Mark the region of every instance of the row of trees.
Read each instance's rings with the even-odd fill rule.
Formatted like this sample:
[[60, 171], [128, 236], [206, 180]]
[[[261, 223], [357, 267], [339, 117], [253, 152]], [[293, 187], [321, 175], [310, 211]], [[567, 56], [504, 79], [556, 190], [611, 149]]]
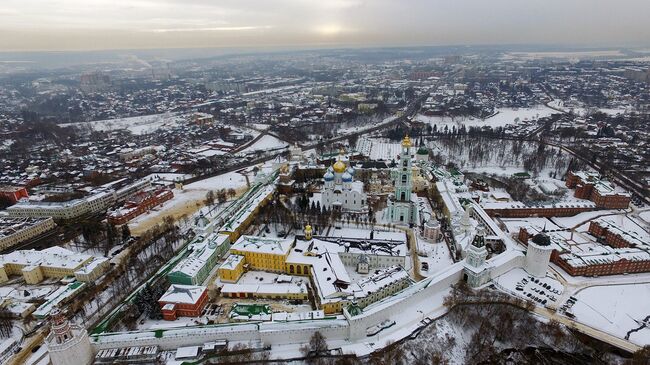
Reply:
[[229, 198], [233, 199], [236, 195], [236, 192], [234, 188], [228, 188], [230, 189], [211, 190], [207, 192], [204, 200], [204, 204], [209, 207], [215, 206], [215, 202], [222, 204], [226, 202]]

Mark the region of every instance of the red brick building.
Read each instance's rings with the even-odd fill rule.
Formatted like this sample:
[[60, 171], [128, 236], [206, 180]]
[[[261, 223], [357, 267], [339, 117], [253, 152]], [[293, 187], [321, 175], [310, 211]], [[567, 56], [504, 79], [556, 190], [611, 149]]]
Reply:
[[118, 225], [124, 224], [136, 217], [173, 198], [173, 191], [166, 189], [157, 189], [159, 190], [147, 191], [142, 191], [135, 194], [128, 200], [124, 203], [123, 207], [109, 214], [108, 219], [110, 223]]
[[28, 193], [25, 187], [9, 186], [3, 185], [5, 186], [0, 186], [0, 196], [7, 198], [14, 204], [22, 198], [28, 198]]
[[165, 320], [174, 320], [179, 317], [197, 317], [201, 315], [208, 299], [207, 288], [203, 286], [185, 285], [172, 284], [165, 294], [159, 300], [159, 304], [161, 308], [161, 312]]
[[[554, 249], [551, 255], [551, 262], [557, 265], [570, 275], [575, 276], [595, 276], [614, 275], [628, 273], [633, 273], [650, 272], [650, 253], [647, 249], [634, 247], [627, 240], [627, 246], [623, 243], [621, 238], [612, 236], [612, 242], [606, 250], [596, 250], [589, 252], [585, 250], [573, 251], [564, 244], [560, 243], [558, 247], [566, 247], [560, 251]], [[527, 245], [529, 240], [536, 234], [534, 227], [531, 234], [526, 228], [521, 227], [517, 237], [519, 241]], [[606, 242], [608, 230], [596, 224], [592, 221], [589, 228], [589, 232], [600, 237], [604, 235]], [[593, 244], [598, 245], [595, 241]]]
[[592, 211], [596, 209], [595, 205], [577, 203], [562, 203], [549, 205], [531, 206], [527, 206], [522, 203], [516, 202], [499, 202], [497, 203], [484, 203], [482, 206], [485, 212], [492, 217], [498, 216], [505, 218], [545, 217], [562, 217], [573, 216], [583, 212]]
[[650, 272], [650, 256], [641, 254], [640, 256], [627, 258], [613, 254], [607, 255], [610, 257], [602, 257], [602, 254], [596, 254], [589, 256], [574, 257], [554, 251], [551, 256], [551, 261], [560, 267], [569, 274], [573, 276], [595, 276], [614, 275], [628, 273], [635, 273]]
[[569, 171], [566, 180], [566, 186], [575, 189], [574, 196], [581, 199], [587, 199], [593, 201], [598, 208], [607, 209], [624, 209], [628, 208], [631, 199], [629, 194], [615, 191], [614, 187], [608, 182], [603, 180], [595, 173]]
[[599, 222], [595, 221], [591, 221], [589, 227], [588, 232], [595, 236], [603, 239], [605, 243], [613, 247], [618, 247], [616, 248], [625, 247], [630, 247], [630, 243], [623, 237], [615, 232], [611, 232], [606, 226], [602, 226]]

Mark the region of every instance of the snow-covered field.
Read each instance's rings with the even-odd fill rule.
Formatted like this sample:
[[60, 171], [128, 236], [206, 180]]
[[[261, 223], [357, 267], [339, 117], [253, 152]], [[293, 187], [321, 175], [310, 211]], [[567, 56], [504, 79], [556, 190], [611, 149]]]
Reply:
[[[643, 284], [617, 285], [591, 287], [583, 290], [576, 295], [577, 300], [571, 309], [578, 321], [624, 339], [629, 330], [639, 328], [644, 319], [647, 324], [650, 319], [650, 284]], [[650, 344], [650, 327], [629, 334], [629, 340], [641, 346]]]
[[225, 174], [224, 174], [201, 180], [185, 185], [184, 190], [185, 192], [199, 190], [203, 190], [207, 193], [207, 190], [214, 190], [233, 188], [237, 189], [246, 185], [246, 181], [245, 177], [238, 172], [230, 172]]
[[170, 173], [153, 173], [144, 178], [148, 179], [157, 180], [161, 180], [167, 182], [172, 182], [183, 181], [189, 179], [193, 177], [194, 176], [190, 174]]
[[224, 174], [198, 181], [184, 186], [183, 190], [173, 189], [174, 197], [170, 200], [164, 203], [163, 206], [141, 215], [129, 222], [129, 226], [134, 234], [140, 233], [161, 220], [163, 216], [171, 215], [177, 217], [187, 214], [190, 215], [196, 211], [202, 205], [208, 191], [232, 188], [236, 190], [241, 189], [246, 187], [246, 177], [237, 172], [230, 172]]
[[398, 118], [396, 116], [389, 116], [380, 121], [363, 125], [347, 127], [338, 129], [336, 132], [339, 135], [343, 135], [362, 131], [367, 130], [374, 127], [383, 125], [391, 122]]
[[625, 227], [629, 226], [632, 229], [639, 228], [635, 223], [628, 218], [625, 217], [625, 212], [621, 210], [598, 210], [596, 211], [580, 213], [574, 216], [568, 217], [554, 217], [552, 221], [565, 228], [571, 228], [575, 227], [578, 232], [587, 232], [591, 220], [601, 217], [609, 221], [615, 222], [617, 225]]
[[[559, 99], [555, 99], [549, 102], [549, 106], [567, 112], [572, 111], [576, 114], [580, 116], [586, 116], [586, 109], [581, 106], [574, 106], [570, 105], [570, 106], [565, 105], [564, 101]], [[599, 111], [606, 114], [613, 115], [622, 114], [626, 112], [628, 108], [620, 107], [622, 108], [598, 108], [598, 112]]]
[[418, 259], [421, 264], [426, 262], [430, 268], [426, 271], [420, 268], [421, 275], [426, 276], [431, 276], [450, 266], [454, 263], [446, 243], [442, 239], [436, 243], [431, 243], [418, 236], [417, 238], [418, 242]]
[[140, 135], [154, 132], [159, 129], [165, 127], [174, 127], [182, 124], [187, 121], [185, 116], [175, 113], [164, 113], [142, 116], [103, 120], [81, 123], [74, 123], [64, 124], [61, 126], [79, 126], [83, 125], [88, 126], [94, 130], [100, 131], [104, 131], [125, 129], [130, 131], [134, 134]]
[[243, 153], [272, 150], [288, 147], [288, 144], [271, 135], [265, 135], [262, 137], [252, 145], [248, 147], [241, 151]]
[[650, 210], [646, 211], [639, 213], [639, 217], [645, 221], [645, 222], [650, 223]]
[[537, 106], [528, 108], [498, 108], [496, 114], [486, 119], [481, 119], [467, 116], [461, 117], [427, 116], [419, 114], [416, 118], [418, 121], [432, 125], [437, 125], [437, 130], [442, 130], [446, 125], [449, 130], [454, 126], [458, 128], [462, 126], [471, 127], [479, 127], [488, 126], [493, 128], [500, 127], [510, 124], [514, 125], [524, 121], [532, 121], [558, 112], [544, 105]]

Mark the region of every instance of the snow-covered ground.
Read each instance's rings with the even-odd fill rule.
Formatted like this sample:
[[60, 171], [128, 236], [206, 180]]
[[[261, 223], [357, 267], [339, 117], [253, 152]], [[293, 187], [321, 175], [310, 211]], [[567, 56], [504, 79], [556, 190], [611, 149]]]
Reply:
[[202, 205], [208, 191], [232, 188], [236, 190], [241, 189], [246, 187], [246, 177], [237, 172], [230, 172], [224, 174], [201, 180], [185, 185], [183, 190], [177, 189], [173, 189], [174, 197], [170, 200], [164, 203], [162, 207], [158, 207], [148, 212], [137, 217], [129, 222], [129, 226], [134, 234], [140, 233], [152, 225], [160, 221], [164, 216], [171, 215], [178, 217], [186, 214], [190, 215], [196, 211]]
[[435, 116], [417, 115], [417, 120], [421, 122], [430, 124], [431, 126], [436, 125], [438, 131], [442, 131], [446, 125], [450, 131], [454, 125], [457, 128], [463, 126], [468, 127], [481, 127], [486, 126], [494, 128], [498, 127], [502, 127], [509, 124], [514, 125], [519, 124], [520, 122], [536, 120], [558, 112], [544, 105], [539, 105], [528, 108], [498, 108], [496, 114], [485, 119], [481, 119], [468, 116], [457, 117]]
[[423, 240], [418, 242], [419, 247], [423, 248], [427, 254], [427, 256], [419, 256], [418, 259], [421, 263], [426, 262], [429, 266], [429, 270], [424, 270], [420, 267], [420, 273], [424, 276], [430, 276], [435, 274], [448, 267], [454, 263], [446, 243], [443, 241], [431, 244], [427, 243], [422, 244]]
[[[503, 140], [480, 140], [476, 137], [467, 136], [452, 140], [435, 140], [427, 142], [427, 147], [441, 160], [441, 164], [452, 162], [462, 171], [478, 172], [503, 176], [511, 176], [515, 173], [522, 172], [527, 172], [532, 176], [547, 179], [551, 176], [561, 177], [566, 171], [571, 160], [570, 155], [555, 147], [540, 147], [539, 142], [526, 142]], [[524, 168], [525, 162], [532, 160], [536, 163], [529, 167], [530, 171]], [[540, 152], [547, 158], [539, 159]]]
[[595, 210], [597, 211], [586, 212], [580, 213], [573, 216], [567, 217], [553, 217], [552, 220], [554, 223], [563, 228], [572, 228], [583, 223], [587, 223], [594, 218], [606, 215], [615, 214], [621, 214], [621, 210]]
[[436, 243], [429, 242], [418, 235], [417, 237], [418, 243], [418, 259], [421, 264], [426, 262], [430, 268], [427, 270], [419, 269], [422, 276], [430, 276], [446, 268], [454, 263], [446, 243], [443, 239], [442, 239]]
[[642, 219], [647, 223], [650, 223], [650, 210], [646, 210], [648, 211], [641, 212], [638, 216]]
[[[600, 286], [587, 288], [574, 295], [578, 299], [571, 309], [578, 321], [595, 328], [602, 330], [623, 339], [630, 330], [639, 328], [644, 320], [650, 325], [650, 284], [640, 284]], [[635, 332], [631, 333], [629, 337], [630, 341], [642, 346], [650, 344], [650, 326]]]
[[194, 176], [190, 174], [170, 173], [153, 173], [144, 178], [146, 179], [150, 179], [154, 181], [157, 180], [161, 180], [167, 182], [172, 182], [183, 181], [189, 179], [193, 177]]
[[[567, 112], [571, 111], [577, 115], [581, 116], [585, 116], [587, 113], [587, 109], [579, 105], [575, 105], [571, 104], [566, 106], [565, 102], [559, 99], [553, 99], [548, 105], [556, 109], [561, 110]], [[598, 108], [597, 110], [603, 113], [613, 116], [619, 114], [624, 114], [629, 108], [622, 107], [620, 108]]]
[[380, 121], [363, 125], [343, 128], [338, 129], [337, 132], [338, 135], [343, 135], [362, 131], [367, 130], [371, 128], [387, 124], [397, 119], [397, 116], [389, 116]]
[[102, 131], [126, 129], [137, 135], [151, 133], [161, 128], [179, 126], [187, 121], [186, 116], [175, 113], [164, 113], [133, 117], [103, 120], [81, 123], [74, 123], [64, 124], [61, 126], [80, 126], [84, 125], [98, 131]]
[[237, 189], [246, 186], [246, 180], [244, 176], [238, 172], [230, 172], [224, 174], [201, 180], [185, 185], [184, 190], [185, 192], [189, 192], [197, 190], [203, 190], [207, 192], [209, 190], [215, 190], [233, 188]]
[[241, 153], [247, 153], [251, 152], [273, 150], [287, 147], [288, 145], [287, 143], [282, 141], [275, 137], [267, 134], [263, 136], [257, 141], [250, 146], [241, 151]]

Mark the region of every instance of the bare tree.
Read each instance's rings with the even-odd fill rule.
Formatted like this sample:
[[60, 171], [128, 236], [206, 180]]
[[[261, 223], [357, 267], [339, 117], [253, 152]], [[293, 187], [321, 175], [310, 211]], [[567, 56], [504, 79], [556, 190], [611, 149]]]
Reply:
[[211, 190], [206, 193], [206, 198], [205, 196], [204, 202], [206, 206], [213, 206], [215, 202], [215, 194], [213, 190]]

